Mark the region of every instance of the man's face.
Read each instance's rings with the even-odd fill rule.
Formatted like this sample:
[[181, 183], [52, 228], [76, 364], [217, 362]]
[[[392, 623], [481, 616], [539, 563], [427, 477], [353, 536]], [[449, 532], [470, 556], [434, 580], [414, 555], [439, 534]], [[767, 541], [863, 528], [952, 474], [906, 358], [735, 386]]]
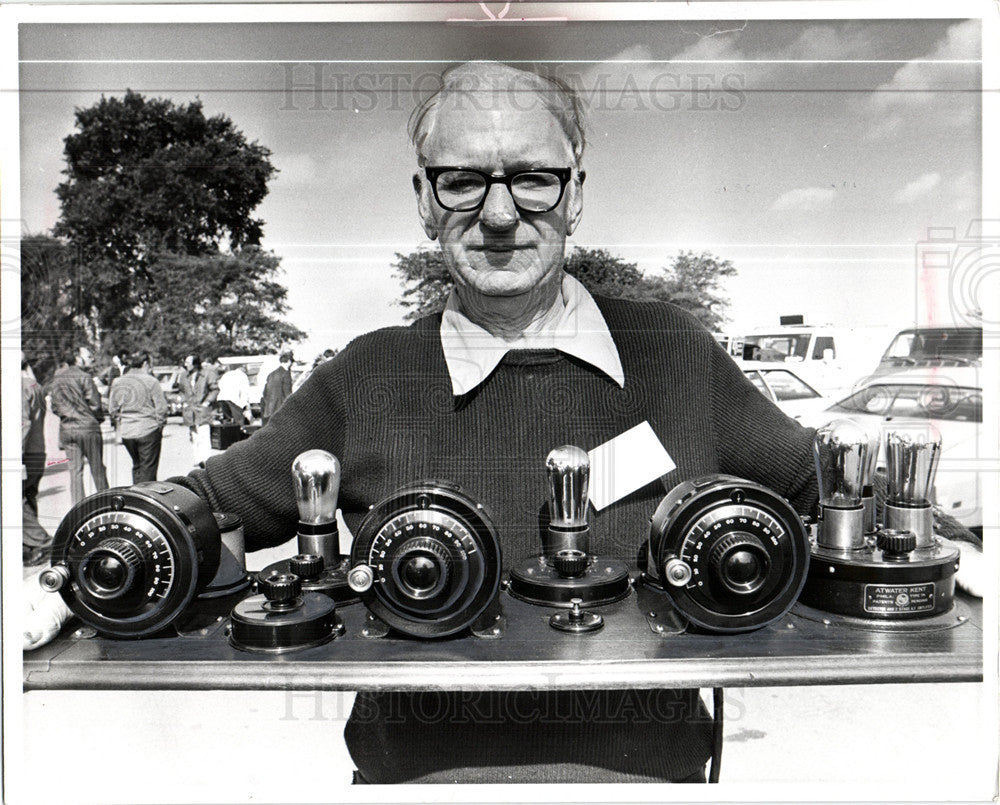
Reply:
[[78, 349], [77, 362], [78, 365], [83, 368], [90, 368], [93, 364], [93, 359], [91, 351], [86, 347], [82, 347]]
[[[472, 291], [486, 297], [520, 295], [557, 278], [562, 268], [566, 237], [573, 232], [582, 210], [582, 195], [573, 175], [558, 206], [547, 213], [524, 213], [517, 210], [509, 191], [501, 184], [493, 184], [481, 208], [471, 212], [450, 212], [438, 205], [422, 169], [417, 175], [418, 208], [427, 236], [440, 239], [444, 260], [460, 291]], [[488, 103], [477, 104], [474, 99], [444, 98], [422, 150], [429, 167], [469, 167], [491, 174], [504, 174], [532, 168], [564, 168], [576, 165], [571, 145], [554, 116], [543, 107], [540, 99], [527, 104], [522, 96], [519, 109], [510, 105], [510, 100], [492, 95]]]

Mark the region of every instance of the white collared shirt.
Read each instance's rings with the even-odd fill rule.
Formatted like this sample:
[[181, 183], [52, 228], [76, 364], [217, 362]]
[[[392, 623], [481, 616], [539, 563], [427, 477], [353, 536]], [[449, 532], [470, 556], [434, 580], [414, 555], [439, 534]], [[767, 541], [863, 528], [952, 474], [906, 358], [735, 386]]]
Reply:
[[442, 315], [440, 337], [455, 396], [462, 395], [474, 389], [490, 375], [509, 351], [520, 349], [554, 349], [583, 361], [604, 373], [622, 388], [625, 382], [624, 373], [618, 351], [605, 321], [594, 299], [580, 282], [568, 274], [563, 274], [560, 297], [538, 330], [529, 331], [509, 340], [494, 335], [470, 320], [463, 310], [456, 291], [452, 290]]

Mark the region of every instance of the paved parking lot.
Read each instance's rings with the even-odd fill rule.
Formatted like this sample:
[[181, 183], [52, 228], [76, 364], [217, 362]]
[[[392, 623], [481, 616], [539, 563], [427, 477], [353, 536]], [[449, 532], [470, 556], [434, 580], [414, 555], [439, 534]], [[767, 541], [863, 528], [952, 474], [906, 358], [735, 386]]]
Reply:
[[[348, 693], [210, 692], [32, 692], [24, 696], [24, 773], [39, 784], [28, 802], [328, 801], [360, 798], [359, 790], [333, 791], [349, 784], [352, 765], [342, 741], [342, 729], [354, 697]], [[684, 787], [682, 798], [921, 800], [977, 800], [990, 798], [996, 779], [995, 735], [991, 733], [997, 693], [981, 684], [906, 685], [731, 689], [727, 694], [725, 746], [721, 788]], [[48, 416], [49, 464], [39, 499], [40, 520], [51, 533], [69, 506], [68, 473], [64, 455], [56, 449], [57, 419]], [[186, 473], [193, 465], [185, 427], [172, 418], [165, 431], [159, 478]], [[108, 432], [105, 447], [110, 483], [127, 484], [131, 479], [131, 460]], [[251, 570], [294, 552], [294, 540], [288, 545], [247, 557]], [[563, 797], [583, 801], [618, 798], [599, 786]], [[663, 794], [631, 789], [627, 798], [668, 798]]]

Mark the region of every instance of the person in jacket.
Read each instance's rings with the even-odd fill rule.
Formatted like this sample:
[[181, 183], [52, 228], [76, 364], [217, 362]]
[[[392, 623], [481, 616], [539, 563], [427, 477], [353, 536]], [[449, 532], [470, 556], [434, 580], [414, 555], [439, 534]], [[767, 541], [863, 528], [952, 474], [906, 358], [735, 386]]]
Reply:
[[47, 556], [47, 549], [51, 544], [51, 538], [37, 519], [38, 512], [37, 499], [39, 483], [44, 474], [46, 457], [45, 450], [44, 425], [47, 406], [43, 389], [36, 379], [31, 366], [22, 351], [21, 364], [21, 382], [22, 462], [24, 469], [22, 484], [22, 557], [25, 565], [40, 564]]
[[281, 354], [279, 360], [280, 366], [268, 374], [263, 392], [261, 402], [262, 425], [266, 425], [268, 421], [292, 393], [292, 385], [291, 368], [294, 362], [293, 352], [287, 351]]
[[152, 373], [152, 362], [147, 352], [139, 352], [128, 357], [128, 367], [124, 375], [114, 381], [109, 391], [109, 407], [111, 419], [133, 463], [132, 476], [133, 484], [156, 480], [161, 448], [163, 429], [166, 423], [168, 409], [166, 399], [160, 383]]
[[63, 355], [51, 385], [51, 409], [60, 418], [59, 447], [64, 450], [69, 461], [71, 501], [75, 504], [84, 498], [84, 464], [89, 464], [96, 490], [101, 491], [109, 487], [103, 456], [103, 438], [100, 427], [105, 415], [97, 388], [88, 370], [93, 366], [93, 357], [88, 347], [82, 346]]
[[204, 367], [200, 355], [190, 354], [184, 360], [185, 373], [181, 376], [179, 383], [183, 401], [183, 419], [189, 430], [189, 437], [192, 447], [193, 463], [201, 466], [211, 453], [211, 440], [210, 427], [218, 394], [218, 383], [217, 374], [211, 363]]

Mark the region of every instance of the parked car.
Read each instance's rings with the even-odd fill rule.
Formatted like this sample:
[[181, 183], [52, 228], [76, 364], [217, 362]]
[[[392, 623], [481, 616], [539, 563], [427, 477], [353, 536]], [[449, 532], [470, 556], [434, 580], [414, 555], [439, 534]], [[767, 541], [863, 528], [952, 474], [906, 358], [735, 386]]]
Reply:
[[[168, 416], [178, 416], [182, 414], [183, 408], [183, 400], [179, 383], [181, 375], [184, 371], [183, 367], [178, 365], [158, 365], [152, 367], [152, 372], [160, 384], [166, 398], [168, 409]], [[102, 406], [105, 411], [109, 411], [109, 379], [112, 368], [108, 367], [94, 379], [101, 398]]]
[[185, 370], [181, 365], [160, 365], [152, 367], [152, 372], [159, 382], [166, 398], [169, 416], [181, 416], [183, 409], [183, 398], [180, 388], [180, 379]]
[[803, 380], [786, 366], [782, 364], [772, 364], [756, 361], [752, 363], [741, 363], [741, 367], [746, 375], [756, 387], [790, 417], [797, 419], [812, 415], [825, 409], [829, 404], [829, 399]]
[[[897, 423], [929, 422], [939, 431], [942, 441], [942, 451], [935, 484], [935, 504], [969, 528], [981, 531], [983, 520], [980, 469], [979, 438], [982, 420], [982, 391], [977, 369], [960, 367], [935, 371], [911, 371], [871, 378], [856, 391], [819, 414], [808, 418], [806, 424], [819, 425], [839, 417], [845, 417], [880, 427], [883, 433]], [[886, 459], [880, 454], [878, 465], [884, 468]]]
[[883, 375], [920, 367], [943, 367], [980, 366], [982, 361], [982, 327], [916, 327], [902, 330], [894, 336], [882, 357], [874, 374]]

